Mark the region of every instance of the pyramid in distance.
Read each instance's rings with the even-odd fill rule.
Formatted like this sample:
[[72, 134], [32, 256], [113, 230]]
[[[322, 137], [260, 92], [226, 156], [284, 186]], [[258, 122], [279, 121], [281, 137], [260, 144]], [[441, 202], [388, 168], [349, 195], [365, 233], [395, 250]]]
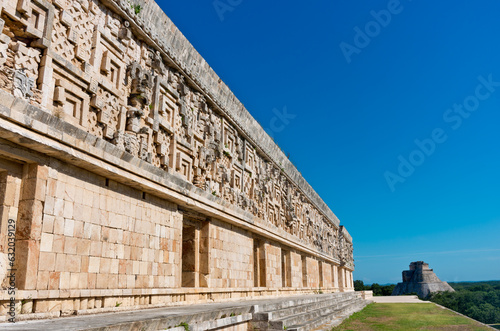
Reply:
[[402, 272], [403, 282], [397, 284], [392, 293], [392, 295], [401, 295], [413, 293], [417, 293], [419, 297], [423, 298], [427, 297], [430, 293], [447, 291], [454, 292], [454, 289], [446, 282], [441, 281], [436, 275], [432, 269], [430, 269], [428, 264], [422, 261], [410, 262], [410, 270], [406, 270]]

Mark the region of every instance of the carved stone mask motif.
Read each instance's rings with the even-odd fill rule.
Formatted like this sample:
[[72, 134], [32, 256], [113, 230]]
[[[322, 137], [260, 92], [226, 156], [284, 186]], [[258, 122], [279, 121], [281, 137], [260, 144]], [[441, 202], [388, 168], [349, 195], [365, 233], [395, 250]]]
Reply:
[[19, 70], [16, 70], [14, 74], [13, 85], [14, 90], [13, 92], [16, 97], [29, 98], [33, 96], [32, 88], [35, 86], [35, 82], [33, 78], [28, 77], [23, 69]]
[[[145, 104], [149, 104], [151, 97], [151, 90], [153, 87], [153, 74], [148, 72], [141, 67], [135, 60], [128, 66], [127, 71], [127, 81], [129, 76], [131, 80], [131, 98], [135, 98], [141, 100]], [[125, 82], [128, 83], [128, 81]]]

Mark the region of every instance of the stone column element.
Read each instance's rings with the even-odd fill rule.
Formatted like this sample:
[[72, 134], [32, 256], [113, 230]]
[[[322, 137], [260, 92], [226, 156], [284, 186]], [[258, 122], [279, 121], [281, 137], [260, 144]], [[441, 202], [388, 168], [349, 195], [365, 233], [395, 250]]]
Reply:
[[200, 240], [199, 249], [200, 253], [199, 278], [199, 287], [210, 287], [210, 222], [206, 221], [202, 222], [200, 232]]
[[0, 157], [0, 286], [6, 287], [9, 281], [8, 274], [8, 270], [11, 269], [9, 258], [9, 253], [12, 253], [12, 248], [15, 243], [10, 234], [17, 219], [21, 182], [22, 167], [4, 167], [3, 161]]
[[345, 273], [344, 275], [345, 269], [341, 267], [338, 267], [338, 282], [339, 292], [344, 292], [345, 290]]
[[333, 284], [333, 288], [337, 290], [338, 292], [339, 286], [339, 275], [338, 266], [336, 265], [332, 265], [332, 272]]
[[24, 165], [22, 180], [21, 197], [19, 203], [19, 210], [16, 233], [16, 264], [17, 274], [16, 281], [18, 289], [27, 290], [31, 290], [36, 289], [41, 233], [43, 208], [45, 199], [45, 191], [47, 182], [48, 172], [47, 168], [34, 163]]

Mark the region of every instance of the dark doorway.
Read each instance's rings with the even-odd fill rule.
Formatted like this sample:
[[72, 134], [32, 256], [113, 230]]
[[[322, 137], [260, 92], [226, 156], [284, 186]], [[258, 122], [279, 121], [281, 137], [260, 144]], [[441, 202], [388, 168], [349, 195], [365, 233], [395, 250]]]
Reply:
[[290, 251], [282, 249], [281, 251], [282, 269], [282, 287], [291, 287], [291, 260]]

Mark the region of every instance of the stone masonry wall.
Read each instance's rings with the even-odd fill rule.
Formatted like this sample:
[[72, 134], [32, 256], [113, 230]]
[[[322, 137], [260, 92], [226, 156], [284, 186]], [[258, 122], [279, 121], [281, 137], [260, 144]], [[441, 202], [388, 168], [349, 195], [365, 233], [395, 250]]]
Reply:
[[[19, 179], [12, 181], [8, 190], [3, 190], [4, 200], [7, 192], [14, 197], [14, 206], [17, 187], [18, 205], [32, 205], [26, 197], [44, 196], [40, 227], [32, 228], [30, 232], [40, 232], [40, 244], [38, 254], [31, 258], [39, 266], [24, 275], [24, 289], [34, 288], [28, 298], [20, 300], [19, 309], [27, 315], [31, 312], [48, 314], [59, 313], [71, 314], [76, 310], [96, 310], [116, 307], [117, 303], [126, 307], [151, 303], [166, 303], [186, 300], [185, 295], [171, 294], [152, 297], [137, 295], [146, 289], [179, 288], [180, 271], [179, 256], [180, 229], [184, 221], [176, 206], [164, 200], [77, 167], [50, 158], [45, 165], [26, 165], [17, 169], [22, 175], [22, 186]], [[253, 240], [250, 233], [215, 219], [210, 222], [209, 276], [211, 288], [221, 287], [248, 288], [252, 286], [253, 280], [252, 268]], [[280, 288], [282, 281], [282, 251], [280, 245], [273, 243], [265, 243], [266, 279], [269, 287]], [[292, 278], [299, 279], [302, 271], [299, 267], [303, 255], [292, 251], [290, 255]], [[310, 286], [316, 288], [318, 260], [307, 257]], [[65, 299], [61, 296], [71, 290], [77, 298]], [[40, 297], [42, 292], [53, 293], [51, 300]], [[11, 174], [2, 172], [3, 178], [9, 178]], [[141, 290], [131, 297], [133, 289]], [[323, 267], [333, 265], [321, 262]], [[200, 294], [197, 300], [207, 298]], [[303, 287], [296, 283], [291, 287]], [[166, 239], [163, 234], [173, 236]], [[38, 251], [27, 251], [32, 255]], [[29, 266], [24, 264], [21, 269]]]
[[317, 288], [321, 287], [320, 286], [319, 269], [319, 264], [317, 260], [309, 257], [307, 257], [307, 283], [308, 287]]
[[325, 288], [333, 287], [332, 268], [333, 267], [329, 264], [324, 262], [320, 262], [321, 266], [321, 271], [322, 273], [321, 277], [322, 283], [322, 287], [327, 287]]
[[[220, 199], [217, 203], [227, 203], [253, 215], [262, 224], [305, 244], [319, 252], [352, 265], [352, 239], [339, 233], [339, 221], [268, 136], [200, 57], [154, 2], [136, 2], [141, 9], [135, 12], [126, 1], [79, 1], [75, 0], [31, 1], [5, 1], [0, 8], [3, 29], [0, 40], [2, 55], [0, 70], [0, 88], [37, 106], [52, 115], [114, 145], [131, 156], [138, 158], [170, 174], [174, 174], [198, 188]], [[180, 58], [180, 53], [187, 54], [190, 59]]]
[[333, 265], [332, 268], [332, 273], [333, 285], [332, 285], [334, 289], [338, 289], [339, 287], [339, 282], [338, 267], [335, 265]]
[[20, 191], [22, 176], [22, 167], [9, 162], [9, 168], [15, 171], [12, 173], [6, 172], [0, 173], [0, 216], [2, 220], [0, 231], [0, 285], [3, 289], [7, 286], [8, 278], [6, 278], [8, 273], [9, 265], [8, 253], [10, 248], [15, 247], [11, 237], [9, 241], [8, 230], [9, 224], [8, 219], [17, 219], [19, 201], [20, 199]]
[[53, 159], [48, 169], [45, 205], [43, 211], [43, 223], [40, 246], [40, 266], [35, 289], [39, 290], [70, 289], [142, 288], [175, 287], [179, 285], [178, 272], [180, 257], [180, 226], [183, 218], [178, 213], [175, 205], [148, 195], [143, 199], [142, 192], [93, 174], [85, 170], [61, 164]]
[[302, 262], [302, 257], [301, 255], [297, 253], [292, 251], [291, 254], [291, 287], [302, 287], [303, 285], [303, 280], [302, 275], [303, 277]]
[[248, 233], [232, 226], [219, 221], [212, 221], [210, 231], [211, 248], [210, 253], [210, 267], [211, 286], [219, 288], [237, 287], [244, 288], [252, 287], [254, 283], [253, 278], [253, 239]]
[[266, 243], [265, 246], [266, 265], [267, 283], [266, 285], [269, 287], [281, 287], [282, 285], [281, 252], [281, 248], [275, 244], [271, 243]]
[[[352, 238], [333, 213], [216, 74], [153, 1], [93, 0], [0, 0], [0, 285], [0, 321], [5, 318], [8, 304], [13, 299], [17, 310], [25, 319], [75, 314], [176, 304], [307, 293], [322, 287], [325, 291], [352, 290], [353, 251]], [[15, 282], [7, 277], [10, 267], [17, 270]], [[14, 298], [6, 290], [9, 286], [17, 290]], [[11, 256], [15, 238], [15, 259]]]

